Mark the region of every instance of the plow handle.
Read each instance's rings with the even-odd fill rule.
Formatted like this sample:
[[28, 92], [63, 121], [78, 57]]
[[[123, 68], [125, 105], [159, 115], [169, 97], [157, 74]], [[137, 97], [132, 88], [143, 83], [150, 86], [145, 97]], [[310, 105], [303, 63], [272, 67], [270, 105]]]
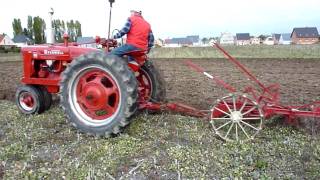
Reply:
[[247, 68], [237, 60], [233, 57], [225, 50], [216, 42], [214, 42], [214, 46], [224, 54], [227, 58], [229, 60], [233, 63], [243, 72], [253, 81], [259, 85], [263, 90], [267, 90], [267, 89], [264, 84], [261, 83]]

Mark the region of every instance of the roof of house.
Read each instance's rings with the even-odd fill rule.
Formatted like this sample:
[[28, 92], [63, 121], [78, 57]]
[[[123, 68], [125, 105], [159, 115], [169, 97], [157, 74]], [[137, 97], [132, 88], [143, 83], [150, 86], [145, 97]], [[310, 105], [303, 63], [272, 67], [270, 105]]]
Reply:
[[193, 43], [198, 43], [200, 39], [199, 35], [195, 35], [191, 36], [187, 36], [186, 38], [188, 39]]
[[192, 44], [193, 43], [190, 39], [186, 38], [173, 38], [171, 39], [167, 39], [166, 38], [165, 43], [170, 44]]
[[281, 34], [273, 34], [273, 36], [274, 40], [275, 40], [279, 41], [281, 36]]
[[248, 33], [237, 33], [236, 35], [236, 39], [239, 40], [250, 40], [250, 34]]
[[30, 38], [26, 37], [28, 36], [22, 35], [16, 35], [12, 40], [16, 43], [26, 43], [31, 41]]
[[291, 41], [291, 34], [289, 33], [284, 33], [280, 35], [282, 36], [282, 39], [284, 41]]
[[77, 43], [82, 44], [95, 43], [95, 39], [92, 37], [78, 37], [77, 39]]
[[316, 27], [306, 27], [302, 28], [294, 28], [291, 34], [291, 38], [294, 32], [295, 32], [297, 37], [300, 38], [318, 38], [319, 36], [319, 35], [318, 31]]

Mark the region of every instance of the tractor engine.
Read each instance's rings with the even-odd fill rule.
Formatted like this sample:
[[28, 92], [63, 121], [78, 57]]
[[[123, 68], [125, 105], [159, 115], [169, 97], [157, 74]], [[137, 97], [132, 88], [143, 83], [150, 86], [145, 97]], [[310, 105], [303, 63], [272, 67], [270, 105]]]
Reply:
[[59, 83], [61, 79], [60, 75], [66, 68], [69, 63], [74, 59], [78, 57], [83, 54], [94, 51], [99, 51], [96, 49], [86, 48], [82, 48], [75, 45], [67, 46], [63, 46], [59, 45], [43, 46], [33, 46], [22, 48], [23, 63], [24, 69], [23, 75], [22, 82], [26, 84], [40, 85], [45, 86], [49, 93], [55, 93], [59, 92]]

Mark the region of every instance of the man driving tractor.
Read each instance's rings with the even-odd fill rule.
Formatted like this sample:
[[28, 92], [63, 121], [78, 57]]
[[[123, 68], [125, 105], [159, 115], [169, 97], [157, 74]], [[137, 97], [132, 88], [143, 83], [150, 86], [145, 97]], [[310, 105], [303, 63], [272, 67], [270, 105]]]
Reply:
[[[135, 10], [131, 10], [131, 15], [128, 19], [125, 25], [118, 33], [113, 36], [114, 40], [122, 37], [127, 34], [127, 39], [126, 44], [112, 50], [111, 54], [121, 57], [128, 53], [128, 52], [137, 51], [144, 51], [149, 54], [150, 49], [153, 47], [154, 43], [154, 37], [151, 28], [150, 24], [142, 17], [142, 12], [140, 11]], [[128, 61], [132, 60], [130, 57]]]

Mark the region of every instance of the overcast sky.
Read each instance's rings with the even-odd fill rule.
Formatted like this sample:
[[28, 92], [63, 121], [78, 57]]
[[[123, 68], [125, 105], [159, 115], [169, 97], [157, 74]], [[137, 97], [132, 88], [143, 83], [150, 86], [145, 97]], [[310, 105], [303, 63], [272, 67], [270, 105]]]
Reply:
[[[219, 36], [221, 32], [228, 31], [232, 33], [243, 32], [248, 32], [253, 35], [277, 33], [290, 33], [293, 27], [315, 26], [320, 28], [320, 0], [223, 0], [219, 1], [213, 0], [130, 0], [116, 0], [113, 10], [112, 28], [121, 28], [129, 15], [129, 9], [138, 9], [142, 10], [144, 16], [150, 23], [156, 37], [160, 38], [177, 37], [182, 37], [188, 35], [198, 35], [205, 37]], [[94, 0], [88, 1], [70, 0], [2, 0], [1, 5], [0, 18], [0, 33], [6, 33], [12, 36], [12, 22], [13, 18], [21, 18], [24, 28], [26, 25], [28, 15], [35, 16], [48, 17], [48, 13], [49, 7], [53, 7], [55, 11], [55, 18], [67, 20], [73, 19], [81, 21], [82, 26], [83, 36], [96, 36], [94, 35], [106, 36], [107, 32], [109, 5], [106, 0]]]

